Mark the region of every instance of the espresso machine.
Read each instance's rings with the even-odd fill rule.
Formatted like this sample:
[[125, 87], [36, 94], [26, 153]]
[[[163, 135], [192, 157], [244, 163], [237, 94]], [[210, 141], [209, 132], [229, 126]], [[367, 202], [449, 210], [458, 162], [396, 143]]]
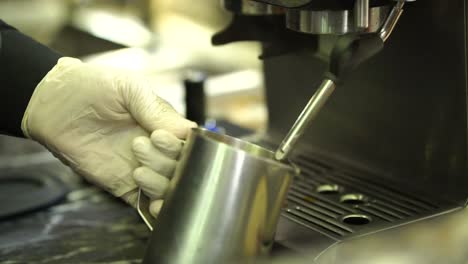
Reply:
[[223, 0], [222, 6], [233, 13], [232, 23], [213, 37], [213, 44], [221, 45], [239, 41], [257, 41], [261, 43], [269, 122], [267, 132], [255, 142], [276, 150], [314, 93], [323, 86], [324, 73], [329, 72], [334, 47], [342, 36], [376, 34], [385, 36], [383, 48], [363, 60], [343, 77], [314, 117], [294, 148], [291, 158], [302, 170], [291, 188], [276, 233], [276, 248], [305, 255], [316, 260], [337, 245], [388, 231], [405, 232], [407, 226], [445, 218], [464, 212], [468, 194], [467, 153], [467, 30], [466, 17], [468, 10], [466, 0], [441, 1], [437, 0], [411, 1], [376, 0]]

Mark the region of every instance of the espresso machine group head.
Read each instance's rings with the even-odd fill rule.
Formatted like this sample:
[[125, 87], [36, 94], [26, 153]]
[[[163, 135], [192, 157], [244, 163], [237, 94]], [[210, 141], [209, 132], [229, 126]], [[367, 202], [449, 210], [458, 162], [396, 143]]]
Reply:
[[[223, 0], [222, 5], [234, 14], [231, 24], [212, 38], [213, 45], [220, 45], [238, 41], [257, 41], [261, 43], [266, 96], [268, 111], [268, 128], [264, 136], [257, 142], [273, 149], [279, 147], [279, 156], [289, 156], [303, 171], [293, 184], [277, 230], [277, 240], [279, 244], [294, 251], [319, 257], [333, 250], [335, 243], [343, 243], [356, 238], [374, 237], [389, 230], [434, 218], [442, 218], [464, 208], [468, 197], [467, 127], [467, 39], [468, 0], [441, 1], [437, 0], [411, 1], [377, 0]], [[311, 119], [312, 125], [304, 132]]]
[[223, 2], [227, 9], [240, 14], [250, 16], [261, 15], [265, 16], [285, 13], [285, 26], [289, 29], [303, 33], [319, 35], [339, 35], [328, 57], [329, 68], [324, 75], [323, 80], [276, 151], [276, 159], [281, 160], [287, 159], [301, 137], [312, 121], [316, 117], [327, 101], [340, 81], [357, 66], [379, 52], [395, 27], [403, 11], [405, 0], [391, 1], [376, 1], [364, 0], [346, 1], [287, 1], [265, 0], [261, 3], [248, 0], [240, 1], [227, 1]]
[[[402, 8], [405, 2], [412, 2], [416, 0], [333, 0], [329, 1], [325, 0], [300, 0], [296, 1], [280, 0], [222, 0], [223, 7], [235, 15], [233, 22], [239, 17], [258, 18], [264, 16], [277, 17], [281, 19], [282, 26], [290, 30], [306, 34], [325, 35], [362, 34], [371, 33], [379, 33], [384, 40], [389, 36], [402, 12]], [[261, 31], [254, 32], [258, 35], [256, 39], [251, 33], [255, 30], [257, 25], [251, 25], [246, 27], [244, 33], [237, 32], [238, 38], [233, 38], [229, 41], [244, 40], [254, 40], [265, 41], [264, 35]], [[274, 28], [269, 28], [270, 35], [278, 33], [278, 29]], [[214, 44], [224, 44], [215, 37]]]
[[[353, 1], [339, 0], [328, 1], [324, 0], [283, 1], [281, 0], [258, 0], [268, 5], [278, 5], [285, 8], [286, 22], [286, 27], [296, 31], [311, 34], [330, 34], [339, 35], [355, 33], [375, 33], [380, 31], [387, 36], [391, 33], [392, 27], [401, 13], [404, 2], [410, 2], [403, 0], [357, 0]], [[397, 11], [390, 16], [393, 5]]]

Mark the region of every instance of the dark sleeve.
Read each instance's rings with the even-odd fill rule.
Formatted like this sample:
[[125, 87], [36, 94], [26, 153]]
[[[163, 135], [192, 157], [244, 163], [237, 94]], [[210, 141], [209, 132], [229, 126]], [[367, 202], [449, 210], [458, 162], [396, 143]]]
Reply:
[[21, 33], [4, 22], [0, 20], [0, 120], [0, 133], [16, 136], [23, 137], [21, 126], [22, 117], [35, 88], [45, 75], [54, 67], [61, 55]]

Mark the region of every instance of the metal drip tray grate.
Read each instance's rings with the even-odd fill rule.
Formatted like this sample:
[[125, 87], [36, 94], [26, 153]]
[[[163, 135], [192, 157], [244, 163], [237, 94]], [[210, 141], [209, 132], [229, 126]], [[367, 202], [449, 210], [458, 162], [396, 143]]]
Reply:
[[428, 216], [448, 208], [448, 203], [428, 201], [410, 192], [406, 192], [394, 187], [376, 175], [353, 168], [348, 167], [310, 155], [303, 155], [294, 160], [301, 169], [301, 175], [295, 179], [288, 195], [287, 205], [283, 212], [283, 216], [292, 221], [338, 240], [351, 236], [379, 230]]

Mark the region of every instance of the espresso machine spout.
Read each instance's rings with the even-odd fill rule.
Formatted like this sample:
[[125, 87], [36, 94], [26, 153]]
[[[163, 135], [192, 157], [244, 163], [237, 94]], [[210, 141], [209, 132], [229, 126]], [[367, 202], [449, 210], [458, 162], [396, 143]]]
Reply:
[[[275, 154], [276, 159], [281, 160], [285, 160], [294, 149], [295, 145], [329, 99], [336, 87], [338, 83], [345, 73], [347, 74], [360, 64], [380, 51], [383, 47], [383, 43], [387, 40], [398, 21], [402, 13], [405, 1], [398, 1], [393, 8], [379, 33], [375, 36], [365, 36], [365, 37], [349, 35], [344, 35], [337, 41], [330, 57], [330, 68], [324, 79], [288, 133], [279, 146]], [[367, 6], [362, 6], [364, 1], [358, 0], [356, 2], [358, 13], [357, 17], [368, 18], [369, 4], [367, 0]], [[359, 25], [363, 26], [368, 24], [359, 19]], [[368, 11], [361, 11], [366, 8]]]

